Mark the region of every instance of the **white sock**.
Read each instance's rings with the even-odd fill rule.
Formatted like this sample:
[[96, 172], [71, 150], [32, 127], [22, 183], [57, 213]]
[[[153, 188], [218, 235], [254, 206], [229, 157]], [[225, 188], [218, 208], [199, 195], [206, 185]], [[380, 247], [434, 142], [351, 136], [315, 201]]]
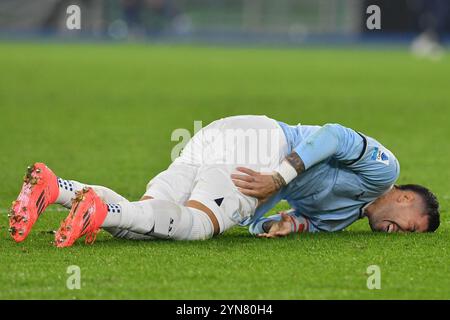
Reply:
[[154, 216], [152, 207], [146, 205], [149, 200], [136, 202], [129, 202], [127, 201], [114, 204], [112, 203], [108, 204], [108, 213], [101, 227], [107, 229], [113, 228], [123, 230], [123, 229], [142, 234], [146, 234], [150, 232], [154, 225]]
[[108, 214], [102, 226], [104, 228], [112, 228], [125, 229], [137, 234], [165, 239], [186, 240], [197, 240], [210, 238], [213, 234], [213, 226], [206, 214], [199, 210], [192, 208], [179, 205], [170, 201], [153, 199], [136, 202], [124, 202], [108, 205]]
[[61, 178], [58, 178], [59, 191], [59, 195], [55, 203], [59, 204], [69, 209], [71, 208], [72, 203], [72, 199], [75, 198], [75, 193], [81, 190], [85, 187], [91, 187], [102, 200], [107, 203], [113, 203], [124, 202], [128, 201], [128, 200], [114, 191], [105, 187], [101, 186], [89, 185], [81, 183], [76, 181], [70, 180], [65, 180]]
[[70, 209], [72, 204], [72, 199], [75, 198], [75, 193], [81, 190], [87, 185], [77, 182], [78, 181], [66, 180], [58, 177], [57, 182], [58, 180], [59, 190], [59, 195], [55, 203], [59, 204], [65, 207], [66, 208]]

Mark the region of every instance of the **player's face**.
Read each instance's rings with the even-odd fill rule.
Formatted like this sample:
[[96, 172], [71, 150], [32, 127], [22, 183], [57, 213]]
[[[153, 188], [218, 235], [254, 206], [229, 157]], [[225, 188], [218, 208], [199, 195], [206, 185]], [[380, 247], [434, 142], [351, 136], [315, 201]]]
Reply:
[[372, 209], [371, 213], [369, 216], [369, 223], [372, 230], [375, 231], [391, 233], [398, 232], [426, 232], [428, 227], [428, 218], [423, 212], [423, 204], [421, 198], [412, 193], [404, 194], [396, 194], [382, 198]]

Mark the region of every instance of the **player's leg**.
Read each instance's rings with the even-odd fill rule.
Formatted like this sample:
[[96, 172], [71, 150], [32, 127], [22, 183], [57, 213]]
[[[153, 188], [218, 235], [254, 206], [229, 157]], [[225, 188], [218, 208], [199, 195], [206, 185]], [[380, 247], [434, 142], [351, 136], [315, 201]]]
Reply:
[[[97, 185], [90, 185], [72, 180], [65, 180], [61, 178], [58, 178], [58, 182], [60, 191], [59, 195], [55, 203], [70, 209], [72, 206], [72, 200], [76, 197], [76, 193], [86, 188], [92, 188], [99, 197], [107, 204], [124, 203], [129, 201], [127, 199], [114, 191], [106, 187]], [[110, 227], [104, 227], [103, 229], [115, 237], [132, 240], [150, 240], [154, 239], [153, 237], [136, 233], [125, 229]], [[118, 206], [111, 205], [107, 205], [108, 213], [115, 215], [119, 210]]]
[[224, 232], [252, 215], [257, 205], [257, 200], [240, 193], [232, 182], [230, 176], [231, 170], [226, 166], [209, 166], [201, 168], [188, 201], [183, 205], [171, 201], [154, 199], [136, 202], [117, 203], [121, 213], [117, 215], [108, 214], [102, 226], [111, 226], [162, 239], [187, 240], [204, 240]]
[[[124, 203], [129, 201], [124, 197], [109, 188], [102, 186], [85, 184], [77, 181], [58, 178], [58, 181], [60, 189], [60, 194], [55, 203], [60, 204], [69, 209], [72, 207], [72, 200], [76, 197], [76, 193], [84, 189], [82, 188], [92, 188], [99, 197], [107, 204]], [[131, 240], [150, 240], [154, 239], [153, 237], [136, 233], [129, 230], [113, 227], [104, 227], [103, 229], [112, 235], [113, 237]], [[113, 205], [108, 205], [107, 207], [108, 213], [115, 215], [119, 208]]]
[[122, 212], [118, 215], [108, 215], [103, 224], [103, 227], [110, 226], [131, 231], [137, 234], [149, 236], [161, 239], [188, 240], [201, 240], [209, 238], [213, 235], [213, 226], [207, 215], [199, 209], [184, 206], [168, 200], [153, 199], [144, 201], [121, 203], [117, 204]]
[[[146, 193], [142, 196], [141, 201], [154, 199], [159, 200], [165, 200], [177, 204], [184, 204], [189, 197], [197, 170], [197, 166], [186, 163], [179, 160], [170, 165], [168, 169], [162, 172], [155, 177], [148, 183]], [[111, 212], [107, 217], [103, 226], [103, 229], [110, 233], [115, 237], [131, 240], [150, 240], [156, 237], [149, 234], [147, 229], [144, 234], [119, 227], [116, 225], [121, 225], [118, 216]], [[122, 211], [124, 206], [126, 211], [134, 212], [133, 208], [122, 201], [110, 202], [119, 205]], [[140, 223], [140, 219], [135, 217], [132, 222], [124, 222], [127, 226], [131, 224]], [[170, 216], [165, 215], [165, 221]], [[139, 210], [139, 206], [136, 208]]]
[[[49, 205], [54, 204], [59, 204], [70, 209], [72, 200], [77, 192], [90, 185], [71, 180], [66, 180], [58, 177], [44, 163], [37, 163], [28, 168], [21, 191], [17, 199], [13, 203], [9, 217], [11, 236], [18, 242], [25, 240], [31, 230], [33, 225]], [[124, 197], [110, 189], [102, 186], [92, 186], [98, 195], [106, 202], [114, 203], [127, 201]]]
[[61, 178], [58, 178], [59, 190], [59, 195], [54, 204], [60, 204], [66, 208], [70, 209], [72, 205], [72, 199], [74, 199], [77, 192], [82, 190], [83, 188], [90, 187], [94, 190], [99, 197], [107, 203], [115, 203], [119, 202], [128, 201], [126, 198], [114, 191], [106, 187], [97, 185], [93, 185], [87, 184], [72, 180], [65, 180]]
[[[143, 197], [144, 201], [130, 202], [124, 199], [117, 198], [117, 201], [101, 202], [106, 206], [100, 205], [98, 201], [91, 200], [91, 204], [97, 202], [99, 207], [95, 216], [101, 216], [101, 219], [91, 219], [90, 227], [75, 235], [66, 231], [68, 225], [70, 229], [76, 229], [77, 219], [68, 218], [58, 232], [57, 243], [61, 246], [68, 246], [74, 243], [66, 239], [77, 238], [85, 234], [88, 230], [96, 230], [101, 227], [116, 237], [132, 240], [150, 240], [156, 238], [168, 238], [185, 239], [190, 237], [189, 231], [202, 234], [205, 232], [195, 231], [201, 229], [204, 219], [203, 215], [198, 215], [194, 209], [186, 209], [182, 205], [190, 195], [198, 167], [178, 160], [171, 164], [168, 169], [159, 174], [149, 182], [146, 192]], [[76, 215], [80, 208], [89, 207], [89, 203], [79, 200], [68, 217]], [[95, 196], [87, 195], [93, 198], [103, 198], [94, 192]], [[102, 212], [104, 206], [106, 213]]]
[[182, 162], [180, 158], [178, 158], [164, 171], [160, 173], [152, 179], [150, 181], [147, 185], [146, 191], [140, 200], [158, 199], [170, 201], [179, 204], [184, 204], [189, 197], [193, 187], [198, 170], [198, 166], [186, 162]]
[[[177, 161], [170, 165], [168, 169], [158, 175], [149, 182], [143, 200], [135, 202], [120, 202], [110, 205], [119, 209], [114, 212], [108, 212], [101, 228], [113, 228], [121, 230], [127, 230], [139, 239], [143, 236], [164, 239], [187, 240], [198, 240], [210, 238], [214, 231], [212, 224], [207, 215], [202, 210], [184, 205], [189, 198], [194, 187], [198, 170], [198, 166], [183, 162], [184, 158], [180, 157]], [[134, 239], [132, 236], [127, 239]]]
[[[124, 202], [111, 205], [118, 209], [115, 214], [108, 212], [101, 227], [111, 227], [132, 232], [138, 235], [143, 235], [163, 239], [186, 240], [201, 240], [208, 239], [227, 230], [252, 214], [256, 207], [257, 203], [256, 199], [245, 196], [239, 192], [232, 182], [230, 176], [230, 169], [213, 166], [207, 168], [203, 168], [197, 178], [192, 192], [186, 205], [167, 200], [154, 199], [135, 202]], [[57, 243], [61, 242], [57, 238]]]
[[214, 225], [217, 224], [215, 235], [223, 233], [232, 227], [240, 223], [253, 214], [257, 206], [257, 199], [246, 196], [239, 192], [233, 183], [230, 176], [232, 170], [229, 166], [223, 165], [205, 166], [201, 168], [198, 175], [197, 182], [191, 195], [187, 205], [201, 210], [207, 214]]
[[[95, 240], [95, 236], [100, 228], [114, 228], [131, 232], [135, 234], [165, 239], [186, 240], [197, 240], [209, 238], [213, 233], [213, 227], [209, 219], [202, 211], [177, 204], [171, 201], [155, 199], [135, 202], [124, 202], [116, 204], [107, 204], [89, 187], [77, 193], [70, 213], [56, 233], [55, 239], [58, 247], [64, 247], [71, 246], [78, 239], [86, 234], [86, 242], [91, 243]], [[115, 208], [115, 213], [108, 209], [112, 207]]]

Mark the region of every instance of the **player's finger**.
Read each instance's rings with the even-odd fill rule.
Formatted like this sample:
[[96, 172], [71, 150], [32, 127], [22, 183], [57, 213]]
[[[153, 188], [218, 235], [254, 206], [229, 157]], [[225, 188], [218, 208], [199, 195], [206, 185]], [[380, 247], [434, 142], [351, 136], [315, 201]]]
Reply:
[[261, 233], [256, 235], [258, 236], [256, 237], [263, 238], [267, 237], [267, 233]]
[[236, 169], [236, 170], [247, 174], [251, 176], [259, 175], [257, 174], [259, 173], [248, 168], [243, 167], [239, 167], [237, 168]]
[[246, 175], [234, 174], [233, 174], [232, 173], [231, 178], [235, 180], [240, 180], [248, 182], [254, 182], [255, 180], [256, 179], [252, 176]]
[[271, 238], [275, 237], [271, 234], [267, 233], [261, 233], [263, 234], [258, 234], [257, 237], [262, 238]]
[[239, 180], [236, 180], [232, 179], [233, 183], [239, 188], [247, 189], [248, 190], [252, 190], [254, 187], [252, 183], [247, 182]]

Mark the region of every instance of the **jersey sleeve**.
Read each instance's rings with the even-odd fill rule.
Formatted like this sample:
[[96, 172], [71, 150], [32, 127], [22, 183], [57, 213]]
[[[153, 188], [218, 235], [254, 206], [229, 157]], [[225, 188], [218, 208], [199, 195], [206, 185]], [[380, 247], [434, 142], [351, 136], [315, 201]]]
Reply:
[[338, 124], [326, 124], [320, 129], [303, 140], [299, 145], [294, 148], [294, 151], [300, 156], [304, 163], [306, 170], [318, 163], [330, 157], [333, 157], [342, 162], [349, 161], [353, 161], [358, 159], [363, 151], [364, 145], [364, 138], [354, 130], [345, 127]]
[[304, 162], [305, 168], [307, 170], [316, 164], [328, 158], [333, 157], [342, 165], [355, 172], [360, 176], [362, 182], [366, 188], [381, 192], [391, 186], [398, 178], [400, 169], [398, 162], [394, 155], [375, 140], [367, 137], [351, 129], [338, 124], [327, 124], [317, 131], [302, 141], [294, 150]]

